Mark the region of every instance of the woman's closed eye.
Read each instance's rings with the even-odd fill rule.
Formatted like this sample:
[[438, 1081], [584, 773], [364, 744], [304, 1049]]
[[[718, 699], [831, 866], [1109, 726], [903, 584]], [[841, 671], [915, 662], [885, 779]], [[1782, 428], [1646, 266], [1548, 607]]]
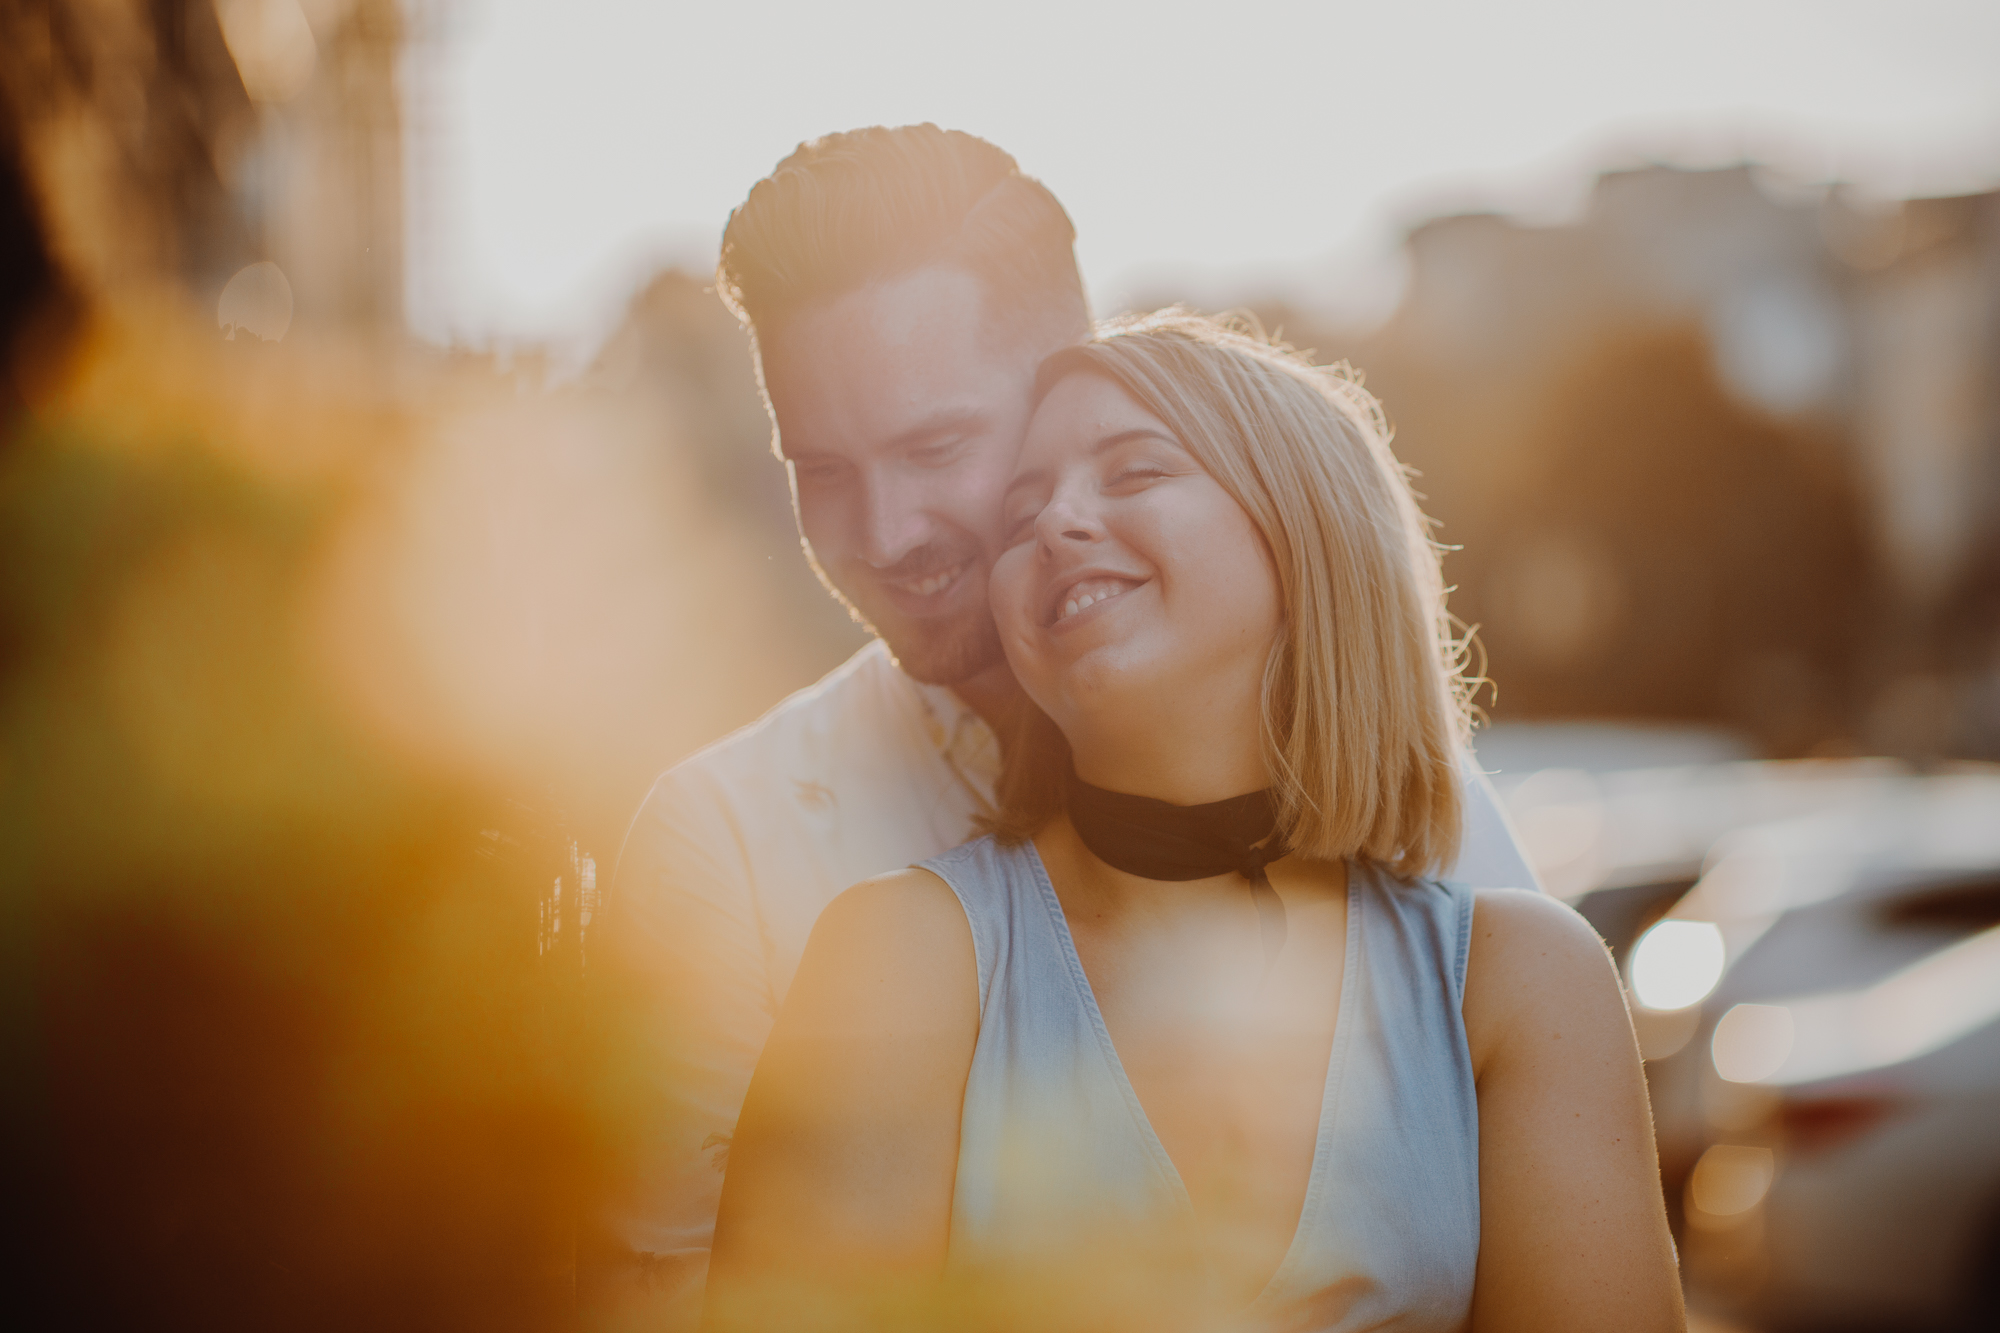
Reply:
[[1164, 478], [1170, 474], [1166, 468], [1156, 463], [1139, 463], [1121, 466], [1107, 479], [1106, 486], [1110, 490], [1133, 489]]
[[1123, 440], [1101, 451], [1097, 460], [1098, 486], [1103, 493], [1114, 495], [1126, 494], [1199, 468], [1193, 459], [1177, 444], [1150, 434]]

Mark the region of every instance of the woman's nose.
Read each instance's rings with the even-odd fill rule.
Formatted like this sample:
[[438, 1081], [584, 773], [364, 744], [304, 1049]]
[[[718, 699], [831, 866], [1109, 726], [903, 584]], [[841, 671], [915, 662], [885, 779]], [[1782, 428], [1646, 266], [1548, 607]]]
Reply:
[[1071, 493], [1058, 492], [1044, 508], [1037, 519], [1038, 536], [1042, 543], [1051, 548], [1063, 544], [1093, 541], [1103, 534], [1101, 524], [1093, 506], [1082, 497]]

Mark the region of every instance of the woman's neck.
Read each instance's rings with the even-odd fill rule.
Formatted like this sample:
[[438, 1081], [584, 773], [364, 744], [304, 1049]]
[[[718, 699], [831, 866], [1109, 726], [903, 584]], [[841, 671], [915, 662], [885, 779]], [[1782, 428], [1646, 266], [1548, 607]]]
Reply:
[[1257, 791], [1271, 784], [1261, 745], [1261, 726], [1214, 726], [1213, 720], [1190, 716], [1184, 725], [1178, 717], [1168, 724], [1106, 730], [1079, 728], [1069, 737], [1078, 778], [1108, 791], [1147, 797], [1182, 806], [1201, 805]]

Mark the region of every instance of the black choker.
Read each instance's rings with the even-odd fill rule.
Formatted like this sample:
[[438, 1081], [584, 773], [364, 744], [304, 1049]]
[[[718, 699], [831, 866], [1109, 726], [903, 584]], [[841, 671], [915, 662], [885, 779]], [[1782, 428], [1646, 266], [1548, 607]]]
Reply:
[[1160, 800], [1108, 791], [1086, 783], [1072, 772], [1068, 785], [1068, 814], [1085, 847], [1111, 867], [1155, 881], [1188, 881], [1234, 872], [1247, 877], [1259, 914], [1267, 967], [1282, 948], [1286, 933], [1284, 906], [1269, 881], [1264, 867], [1288, 852], [1277, 836], [1277, 806], [1269, 789], [1203, 805], [1177, 806]]

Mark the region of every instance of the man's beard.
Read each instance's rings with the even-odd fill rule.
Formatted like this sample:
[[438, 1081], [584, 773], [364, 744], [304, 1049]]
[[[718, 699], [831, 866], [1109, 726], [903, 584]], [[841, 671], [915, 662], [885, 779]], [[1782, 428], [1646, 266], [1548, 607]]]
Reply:
[[[808, 560], [823, 585], [845, 606], [854, 620], [886, 643], [902, 671], [924, 684], [954, 686], [1005, 662], [1004, 650], [989, 607], [982, 603], [952, 617], [899, 626], [894, 634], [886, 633], [829, 575], [808, 542], [804, 545]], [[893, 572], [903, 578], [912, 578], [960, 562], [966, 556], [948, 557], [928, 546], [906, 558]]]
[[930, 623], [894, 638], [882, 635], [901, 668], [911, 677], [925, 684], [952, 686], [970, 679], [1005, 661], [997, 626], [987, 608], [979, 607], [946, 621]]

